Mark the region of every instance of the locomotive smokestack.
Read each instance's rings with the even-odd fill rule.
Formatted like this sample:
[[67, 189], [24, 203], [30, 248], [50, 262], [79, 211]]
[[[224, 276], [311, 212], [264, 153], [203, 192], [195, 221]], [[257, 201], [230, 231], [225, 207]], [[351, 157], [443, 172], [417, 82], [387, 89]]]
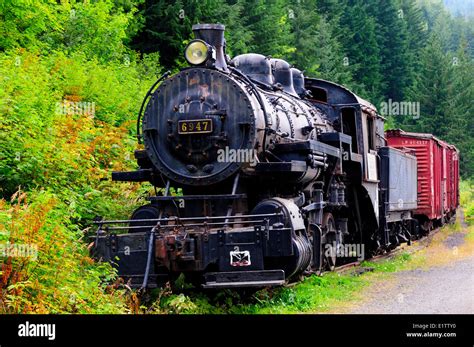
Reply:
[[221, 24], [196, 24], [192, 26], [192, 28], [196, 39], [200, 39], [213, 46], [214, 46], [216, 54], [215, 61], [215, 68], [226, 71], [228, 70], [224, 51], [225, 40], [224, 36], [225, 26]]

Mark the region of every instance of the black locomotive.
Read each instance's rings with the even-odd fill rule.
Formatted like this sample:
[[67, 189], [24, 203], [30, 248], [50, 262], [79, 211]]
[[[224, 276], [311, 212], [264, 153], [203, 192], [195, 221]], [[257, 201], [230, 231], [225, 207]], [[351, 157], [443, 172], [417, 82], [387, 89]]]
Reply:
[[[243, 54], [230, 59], [225, 52], [224, 26], [219, 24], [199, 24], [193, 26], [195, 37], [186, 48], [185, 56], [190, 66], [173, 75], [166, 74], [154, 84], [144, 99], [137, 126], [139, 141], [143, 141], [145, 149], [135, 151], [139, 169], [132, 172], [113, 172], [112, 179], [118, 181], [150, 181], [162, 193], [149, 198], [149, 204], [138, 208], [128, 220], [100, 221], [95, 243], [95, 256], [115, 263], [121, 275], [134, 286], [152, 287], [182, 274], [206, 288], [280, 285], [308, 273], [332, 269], [338, 264], [392, 249], [402, 242], [408, 242], [420, 232], [412, 213], [417, 203], [416, 158], [405, 152], [387, 147], [384, 137], [384, 120], [374, 106], [340, 85], [319, 79], [308, 78], [284, 61], [255, 54]], [[404, 181], [391, 188], [389, 172], [394, 165]], [[179, 188], [180, 194], [170, 195], [170, 187]]]

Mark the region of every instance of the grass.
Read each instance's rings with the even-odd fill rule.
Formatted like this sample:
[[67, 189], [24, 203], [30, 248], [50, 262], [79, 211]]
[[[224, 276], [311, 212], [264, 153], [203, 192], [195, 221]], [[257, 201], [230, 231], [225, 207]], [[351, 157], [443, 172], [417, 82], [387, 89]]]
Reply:
[[[195, 314], [278, 314], [324, 312], [329, 310], [334, 304], [352, 300], [354, 294], [370, 283], [364, 276], [356, 276], [349, 274], [330, 273], [323, 276], [314, 275], [306, 278], [299, 284], [289, 287], [260, 290], [251, 294], [240, 291], [222, 290], [210, 293], [206, 293], [198, 291], [190, 291], [186, 293], [174, 294], [169, 293], [155, 301], [148, 309], [142, 306], [142, 313]], [[154, 295], [158, 296], [166, 290], [156, 290]]]
[[412, 259], [412, 255], [406, 252], [404, 252], [388, 260], [378, 261], [364, 261], [361, 265], [362, 268], [371, 268], [374, 272], [387, 273], [392, 273], [403, 270], [407, 269], [408, 265]]
[[405, 269], [412, 258], [409, 254], [403, 253], [390, 260], [379, 262], [364, 262], [361, 267], [368, 271], [361, 273], [353, 270], [341, 273], [332, 272], [319, 276], [314, 275], [307, 277], [301, 282], [291, 286], [271, 289], [264, 289], [251, 293], [239, 291], [225, 290], [210, 292], [187, 290], [183, 293], [172, 293], [169, 288], [154, 291], [151, 300], [152, 304], [147, 308], [146, 304], [142, 306], [141, 313], [172, 314], [283, 314], [306, 313], [326, 313], [331, 311], [336, 307], [341, 307], [346, 304], [355, 302], [361, 299], [363, 290], [377, 280], [382, 280], [387, 277], [387, 273], [393, 273]]

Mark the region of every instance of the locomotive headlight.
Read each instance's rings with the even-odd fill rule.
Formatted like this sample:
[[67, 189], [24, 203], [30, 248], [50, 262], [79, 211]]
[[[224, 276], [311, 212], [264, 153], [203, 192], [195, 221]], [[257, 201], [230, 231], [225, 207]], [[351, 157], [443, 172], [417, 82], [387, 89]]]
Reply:
[[188, 62], [192, 65], [199, 65], [204, 63], [211, 56], [211, 52], [212, 48], [202, 40], [192, 40], [185, 49], [185, 57]]

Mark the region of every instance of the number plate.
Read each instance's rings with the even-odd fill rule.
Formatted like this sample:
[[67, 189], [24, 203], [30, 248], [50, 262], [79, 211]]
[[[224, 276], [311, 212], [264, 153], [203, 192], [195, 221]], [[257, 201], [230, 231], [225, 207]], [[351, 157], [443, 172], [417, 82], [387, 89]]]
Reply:
[[178, 134], [194, 134], [213, 133], [213, 124], [212, 119], [198, 119], [196, 120], [184, 120], [178, 122]]

